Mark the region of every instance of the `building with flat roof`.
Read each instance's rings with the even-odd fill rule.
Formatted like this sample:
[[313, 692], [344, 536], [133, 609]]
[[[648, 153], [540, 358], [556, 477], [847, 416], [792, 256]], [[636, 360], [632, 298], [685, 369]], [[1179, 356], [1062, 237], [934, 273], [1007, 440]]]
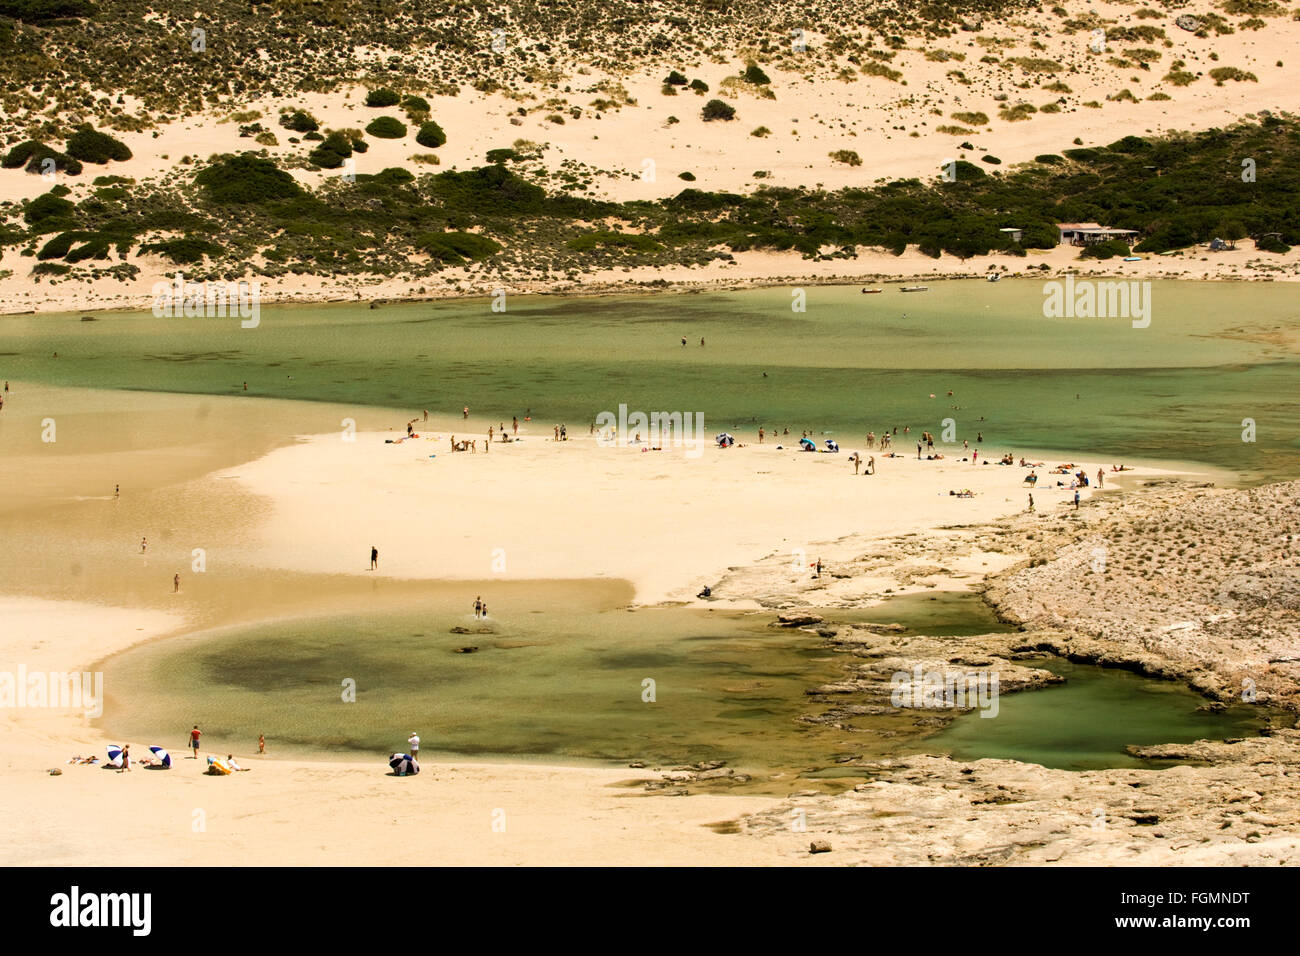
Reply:
[[1059, 238], [1060, 243], [1079, 246], [1089, 245], [1113, 239], [1124, 239], [1137, 234], [1138, 230], [1119, 229], [1104, 227], [1095, 222], [1058, 224]]

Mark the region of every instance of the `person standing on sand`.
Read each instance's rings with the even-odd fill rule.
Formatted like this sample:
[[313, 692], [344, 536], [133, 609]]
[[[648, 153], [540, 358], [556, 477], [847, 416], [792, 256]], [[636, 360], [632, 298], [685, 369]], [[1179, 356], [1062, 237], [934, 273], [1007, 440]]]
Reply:
[[1097, 475], [1098, 486], [1099, 490], [1104, 487], [1104, 469], [1099, 468]]
[[1031, 512], [1035, 511], [1034, 500], [1032, 493], [1029, 493], [1028, 498], [1028, 511]]
[[814, 578], [820, 578], [823, 566], [822, 562], [820, 558], [818, 558], [815, 567], [815, 571]]
[[265, 739], [264, 734], [259, 734], [258, 747], [258, 754], [265, 754]]
[[1076, 488], [1074, 495], [1074, 507], [1076, 511], [1078, 510], [1080, 501], [1080, 492]]
[[129, 744], [124, 744], [121, 757], [122, 757], [122, 770], [119, 772], [130, 772], [130, 763]]
[[141, 554], [145, 553], [147, 549], [147, 538], [142, 537], [141, 546]]
[[423, 410], [423, 419], [426, 423], [428, 420], [428, 412], [427, 410]]
[[372, 545], [370, 557], [370, 570], [377, 570], [378, 552], [376, 547]]
[[463, 419], [468, 419], [468, 414], [469, 410], [467, 405], [463, 407]]
[[875, 474], [875, 463], [874, 456], [869, 456], [867, 466], [867, 470], [864, 474]]
[[860, 455], [855, 452], [850, 458], [854, 465], [854, 471], [855, 475], [859, 475], [859, 467], [861, 463]]
[[487, 432], [488, 443], [490, 444], [495, 434], [495, 430], [493, 426], [489, 426], [488, 433]]
[[419, 750], [420, 746], [420, 739], [415, 731], [412, 731], [408, 739], [408, 745], [409, 755], [413, 761], [418, 761]]
[[762, 444], [764, 440], [765, 432], [764, 428], [760, 426], [758, 433], [758, 443]]
[[921, 459], [922, 446], [921, 442], [918, 441], [916, 446], [917, 450], [917, 460]]
[[512, 425], [513, 435], [517, 437], [518, 427], [518, 420], [517, 416], [512, 416]]
[[476, 621], [481, 616], [482, 604], [481, 595], [475, 599], [474, 609]]
[[115, 489], [114, 498], [117, 499], [120, 497], [120, 484], [115, 484]]
[[197, 724], [195, 725], [190, 733], [190, 745], [192, 752], [192, 759], [198, 759], [201, 733]]
[[178, 593], [180, 584], [180, 576], [178, 572], [174, 574], [173, 584], [174, 582], [174, 588], [173, 593]]
[[972, 464], [976, 464], [978, 459], [978, 448], [972, 454]]

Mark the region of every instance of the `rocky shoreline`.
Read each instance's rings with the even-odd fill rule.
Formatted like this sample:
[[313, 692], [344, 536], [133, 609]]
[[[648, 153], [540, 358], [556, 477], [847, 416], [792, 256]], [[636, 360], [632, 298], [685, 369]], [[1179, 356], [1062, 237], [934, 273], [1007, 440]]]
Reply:
[[[990, 525], [959, 529], [942, 545], [905, 538], [876, 543], [857, 568], [883, 580], [916, 580], [918, 567], [936, 574], [946, 569], [917, 561], [936, 546], [976, 557], [1011, 551], [1021, 558], [983, 582], [984, 599], [1018, 632], [957, 637], [912, 635], [899, 625], [827, 624], [808, 611], [786, 610], [777, 623], [817, 633], [831, 649], [849, 656], [844, 680], [806, 691], [822, 710], [803, 719], [853, 730], [861, 719], [893, 719], [909, 735], [944, 727], [961, 709], [909, 711], [890, 704], [890, 676], [919, 667], [940, 673], [998, 670], [1002, 692], [1036, 689], [1061, 678], [1022, 662], [1048, 654], [1183, 682], [1214, 701], [1242, 699], [1296, 714], [1300, 702], [1300, 481], [1225, 491], [1204, 483], [1153, 480], [1125, 495], [1103, 495], [1066, 516], [1016, 516]], [[1267, 729], [1259, 737], [1128, 748], [1138, 758], [1181, 762], [1167, 769], [1057, 770], [1010, 760], [961, 761], [925, 754], [855, 762], [868, 781], [840, 794], [804, 790], [767, 812], [742, 819], [733, 832], [787, 840], [793, 827], [803, 838], [791, 859], [830, 852], [836, 865], [1284, 865], [1300, 863], [1300, 772], [1292, 768], [1300, 741], [1300, 725]], [[787, 610], [810, 597], [786, 593]]]

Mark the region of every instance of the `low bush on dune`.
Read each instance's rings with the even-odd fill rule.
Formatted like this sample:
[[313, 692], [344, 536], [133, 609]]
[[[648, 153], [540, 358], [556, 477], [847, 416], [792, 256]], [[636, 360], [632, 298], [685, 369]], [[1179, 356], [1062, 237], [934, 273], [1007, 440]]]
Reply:
[[309, 113], [300, 109], [288, 113], [282, 114], [279, 119], [279, 125], [294, 132], [303, 133], [313, 133], [319, 130], [319, 122]]
[[362, 142], [343, 131], [331, 131], [321, 143], [308, 154], [309, 161], [320, 167], [330, 169], [340, 168], [346, 159], [352, 155], [354, 151], [365, 151], [357, 147]]
[[487, 237], [465, 232], [451, 232], [437, 233], [429, 232], [418, 236], [415, 242], [417, 248], [439, 262], [446, 264], [460, 264], [471, 260], [475, 261], [485, 259], [502, 250], [500, 244]]
[[597, 248], [614, 249], [642, 252], [653, 252], [663, 248], [662, 244], [649, 236], [602, 230], [588, 233], [568, 241], [567, 246], [575, 251], [588, 252]]
[[853, 167], [862, 166], [862, 160], [856, 151], [845, 149], [840, 149], [829, 153], [829, 157], [835, 162], [844, 164]]
[[12, 147], [0, 163], [3, 168], [24, 168], [31, 173], [46, 173], [52, 170], [66, 173], [70, 175], [81, 175], [83, 168], [81, 162], [65, 154], [34, 140], [27, 140]]
[[[57, 188], [37, 197], [28, 203], [24, 211], [24, 220], [32, 226], [47, 232], [56, 230], [59, 223], [68, 220], [76, 206], [56, 192]], [[68, 191], [64, 188], [64, 195]]]
[[107, 134], [85, 125], [77, 129], [66, 143], [65, 150], [68, 155], [80, 161], [103, 165], [111, 161], [124, 161], [133, 157], [130, 149], [122, 142]]
[[951, 118], [959, 122], [969, 126], [981, 126], [989, 124], [989, 118], [987, 114], [979, 111], [958, 111], [950, 114]]
[[138, 248], [141, 254], [159, 254], [177, 265], [187, 265], [200, 263], [207, 257], [215, 258], [223, 252], [222, 247], [212, 242], [192, 237], [174, 239], [143, 244]]
[[421, 124], [416, 136], [416, 141], [419, 145], [429, 148], [436, 148], [446, 144], [446, 134], [438, 123], [431, 120]]
[[388, 139], [397, 139], [404, 138], [407, 132], [407, 126], [391, 116], [382, 116], [375, 119], [366, 126], [366, 133], [377, 138]]
[[376, 89], [368, 91], [365, 100], [365, 106], [382, 108], [399, 105], [400, 96], [394, 91], [384, 86]]
[[297, 197], [304, 192], [288, 172], [280, 169], [274, 162], [251, 153], [219, 156], [213, 163], [196, 174], [193, 181], [203, 188], [210, 199], [217, 204], [251, 204]]
[[1257, 82], [1257, 77], [1252, 73], [1244, 71], [1234, 67], [1220, 67], [1209, 71], [1210, 77], [1215, 80], [1216, 86], [1222, 86], [1226, 81], [1245, 82]]
[[708, 101], [702, 110], [702, 116], [705, 122], [718, 120], [727, 121], [735, 120], [736, 115], [736, 109], [718, 98]]

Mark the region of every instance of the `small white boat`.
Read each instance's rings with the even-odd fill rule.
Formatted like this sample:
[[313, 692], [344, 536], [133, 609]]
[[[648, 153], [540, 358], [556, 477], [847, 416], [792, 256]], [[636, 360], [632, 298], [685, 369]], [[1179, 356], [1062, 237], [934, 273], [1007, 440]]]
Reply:
[[1124, 257], [1123, 261], [1132, 262], [1143, 261], [1143, 257], [1137, 256], [1127, 256], [1129, 257]]
[[901, 288], [901, 292], [923, 292], [928, 291], [928, 287], [924, 286], [905, 286]]
[[1000, 281], [1001, 277], [1001, 273], [989, 273], [987, 276], [987, 281], [992, 283]]
[[861, 291], [862, 294], [875, 294], [882, 293], [884, 290], [880, 288], [863, 288]]

